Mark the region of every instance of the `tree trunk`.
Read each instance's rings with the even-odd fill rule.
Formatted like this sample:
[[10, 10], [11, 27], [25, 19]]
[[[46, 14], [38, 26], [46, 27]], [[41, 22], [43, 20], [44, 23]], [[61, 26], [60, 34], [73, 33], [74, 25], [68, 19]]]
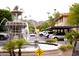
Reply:
[[12, 53], [14, 57], [15, 55], [15, 53], [13, 49]]
[[21, 47], [18, 47], [19, 51], [18, 52], [18, 56], [21, 56]]
[[10, 56], [12, 56], [12, 52], [10, 50], [9, 52]]
[[70, 41], [71, 46], [73, 42], [74, 41]]
[[75, 39], [73, 50], [72, 53], [73, 51], [72, 56], [74, 56], [75, 52], [76, 45], [77, 43], [77, 39]]

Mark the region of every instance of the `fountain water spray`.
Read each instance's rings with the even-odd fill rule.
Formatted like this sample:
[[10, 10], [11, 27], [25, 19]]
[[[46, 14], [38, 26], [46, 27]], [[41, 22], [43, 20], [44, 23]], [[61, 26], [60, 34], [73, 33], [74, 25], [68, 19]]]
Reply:
[[23, 29], [22, 30], [23, 38], [29, 41], [30, 40], [29, 35], [29, 27], [27, 21], [26, 24], [28, 26]]
[[4, 17], [0, 24], [0, 27], [1, 25], [5, 20], [9, 21], [5, 18]]

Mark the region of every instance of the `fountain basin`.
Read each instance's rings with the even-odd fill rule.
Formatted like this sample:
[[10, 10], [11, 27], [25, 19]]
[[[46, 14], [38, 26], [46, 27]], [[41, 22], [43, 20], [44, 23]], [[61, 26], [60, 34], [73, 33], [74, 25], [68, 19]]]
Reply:
[[[58, 44], [58, 46], [51, 45], [43, 44], [38, 44], [40, 48], [44, 51], [44, 54], [41, 56], [57, 56], [61, 55], [61, 51], [57, 48], [62, 44]], [[38, 49], [33, 46], [27, 46], [25, 49], [25, 47], [21, 49], [22, 52], [22, 56], [37, 56], [35, 53], [35, 51]], [[2, 49], [2, 46], [0, 49], [0, 55], [5, 56], [9, 56], [9, 53], [6, 51]], [[18, 49], [15, 49], [15, 52], [17, 56], [18, 54]]]

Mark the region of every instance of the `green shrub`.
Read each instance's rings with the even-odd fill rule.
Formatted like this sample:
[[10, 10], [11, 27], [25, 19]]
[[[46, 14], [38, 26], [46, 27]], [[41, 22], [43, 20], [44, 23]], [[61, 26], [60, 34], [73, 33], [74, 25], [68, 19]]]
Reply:
[[74, 47], [70, 44], [65, 45], [67, 46], [67, 49], [72, 49]]
[[35, 40], [34, 43], [39, 43], [39, 41], [37, 40]]
[[59, 47], [60, 50], [64, 52], [65, 51], [72, 49], [74, 47], [70, 44], [66, 44], [68, 45], [63, 45]]
[[58, 40], [56, 39], [49, 39], [45, 41], [48, 43], [54, 43]]
[[66, 45], [63, 45], [58, 48], [62, 51], [63, 51], [63, 52], [67, 50], [67, 49]]

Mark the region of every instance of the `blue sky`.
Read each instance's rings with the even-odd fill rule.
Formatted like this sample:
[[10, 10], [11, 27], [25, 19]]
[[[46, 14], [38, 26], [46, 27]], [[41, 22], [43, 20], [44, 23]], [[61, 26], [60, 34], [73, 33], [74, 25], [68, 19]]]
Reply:
[[[18, 5], [21, 9], [22, 7], [24, 11], [22, 12], [24, 12], [23, 16], [27, 16], [28, 19], [32, 18], [33, 19], [37, 21], [44, 21], [48, 19], [47, 16], [48, 18], [47, 12], [49, 12], [53, 13], [53, 9], [56, 9], [62, 13], [64, 12], [64, 13], [68, 12], [69, 8], [69, 6], [70, 6], [74, 3], [79, 3], [79, 0], [0, 0], [0, 8], [4, 8], [8, 6], [12, 9], [14, 8], [14, 6]], [[31, 15], [31, 17], [28, 16]]]

